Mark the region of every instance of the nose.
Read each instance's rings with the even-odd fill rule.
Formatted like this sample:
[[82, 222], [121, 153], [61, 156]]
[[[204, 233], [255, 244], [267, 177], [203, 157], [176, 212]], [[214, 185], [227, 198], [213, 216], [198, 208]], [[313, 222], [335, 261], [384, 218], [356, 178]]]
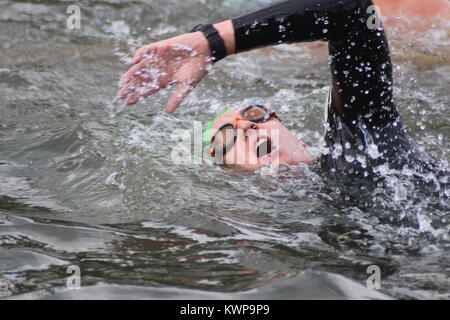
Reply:
[[241, 130], [246, 131], [250, 129], [257, 129], [257, 124], [253, 122], [246, 120], [239, 120], [237, 123], [237, 129], [243, 129]]

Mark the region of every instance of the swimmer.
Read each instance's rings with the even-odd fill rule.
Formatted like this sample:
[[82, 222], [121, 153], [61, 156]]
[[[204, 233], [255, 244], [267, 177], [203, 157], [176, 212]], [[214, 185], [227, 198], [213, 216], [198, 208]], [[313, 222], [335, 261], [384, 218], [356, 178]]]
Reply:
[[[240, 17], [211, 25], [199, 25], [189, 33], [141, 47], [136, 53], [132, 62], [134, 66], [121, 77], [121, 88], [117, 94], [128, 104], [134, 104], [142, 97], [146, 97], [169, 85], [178, 85], [169, 98], [166, 108], [166, 112], [174, 112], [189, 92], [206, 76], [208, 67], [227, 56], [254, 49], [284, 43], [310, 42], [320, 40], [328, 43], [331, 68], [331, 86], [325, 110], [326, 129], [325, 140], [328, 150], [320, 158], [320, 167], [350, 173], [367, 175], [366, 167], [374, 167], [387, 162], [390, 167], [401, 169], [408, 163], [416, 169], [427, 167], [430, 160], [426, 153], [420, 152], [415, 142], [407, 131], [394, 103], [392, 68], [388, 43], [383, 28], [368, 27], [368, 21], [373, 13], [368, 13], [368, 7], [374, 4], [371, 0], [289, 0]], [[270, 160], [270, 152], [261, 156], [257, 154], [257, 146], [262, 138], [267, 150], [268, 138], [259, 136], [260, 129], [279, 129], [279, 144], [269, 148], [279, 148], [279, 164], [312, 163], [312, 158], [303, 142], [295, 138], [269, 108], [257, 110], [267, 118], [263, 121], [254, 121], [244, 115], [245, 108], [224, 112], [211, 126], [213, 130], [210, 140], [213, 149], [212, 156], [218, 149], [228, 162], [236, 161], [245, 150], [258, 159], [255, 163], [243, 163], [242, 167], [250, 169], [263, 165]], [[221, 144], [216, 142], [217, 130], [228, 123], [237, 138], [227, 146], [228, 136], [219, 137]], [[158, 77], [148, 69], [159, 70]], [[216, 144], [226, 148], [222, 151]]]

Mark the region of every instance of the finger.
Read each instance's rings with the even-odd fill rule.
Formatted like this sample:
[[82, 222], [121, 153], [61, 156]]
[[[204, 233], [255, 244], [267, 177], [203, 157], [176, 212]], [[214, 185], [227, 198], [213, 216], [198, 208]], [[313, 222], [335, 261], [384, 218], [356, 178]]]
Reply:
[[236, 127], [245, 131], [247, 131], [249, 129], [256, 129], [257, 127], [257, 125], [253, 122], [252, 122], [245, 120], [239, 120], [237, 123]]
[[146, 85], [140, 86], [136, 85], [134, 88], [130, 88], [130, 91], [125, 94], [120, 98], [123, 99], [128, 96], [130, 98], [125, 101], [126, 104], [133, 104], [137, 102], [137, 99], [133, 98], [134, 94], [136, 94], [138, 98], [142, 97], [145, 98], [159, 91], [162, 88], [159, 86]]
[[127, 105], [131, 105], [137, 103], [141, 95], [139, 92], [134, 92], [126, 98], [124, 103]]
[[121, 83], [123, 85], [127, 83], [132, 80], [134, 76], [138, 75], [141, 73], [138, 71], [145, 71], [146, 68], [148, 63], [144, 60], [139, 63], [135, 65], [131, 68], [124, 74], [122, 76], [119, 81], [119, 83]]
[[132, 80], [127, 84], [119, 90], [117, 96], [122, 99], [123, 99], [130, 93], [136, 90], [136, 89], [141, 81], [141, 79], [137, 78], [135, 78]]
[[154, 93], [167, 86], [170, 82], [170, 78], [168, 75], [164, 75], [150, 74], [148, 71], [144, 70], [140, 74], [136, 74], [123, 88], [119, 90], [118, 95], [122, 99], [126, 97], [130, 93], [137, 90], [137, 89], [141, 88], [141, 96], [146, 97]]
[[157, 86], [145, 84], [144, 84], [140, 86], [137, 86], [133, 89], [134, 93], [128, 93], [128, 96], [124, 103], [127, 105], [131, 105], [137, 103], [141, 97], [145, 98], [155, 93], [161, 89], [162, 88], [161, 86]]
[[174, 91], [170, 96], [166, 107], [166, 112], [170, 113], [174, 112], [188, 94], [192, 91], [196, 84], [180, 84]]
[[117, 96], [122, 99], [126, 97], [127, 95], [141, 87], [143, 88], [143, 92], [148, 93], [146, 92], [153, 91], [149, 94], [151, 94], [157, 91], [166, 86], [167, 81], [165, 78], [161, 78], [154, 82], [150, 82], [152, 81], [151, 77], [147, 76], [146, 77], [142, 76], [137, 76], [131, 80], [123, 87], [119, 90]]
[[147, 45], [140, 47], [135, 53], [135, 54], [132, 60], [132, 63], [135, 64], [139, 63], [145, 56], [155, 52], [156, 48], [156, 46], [154, 45]]

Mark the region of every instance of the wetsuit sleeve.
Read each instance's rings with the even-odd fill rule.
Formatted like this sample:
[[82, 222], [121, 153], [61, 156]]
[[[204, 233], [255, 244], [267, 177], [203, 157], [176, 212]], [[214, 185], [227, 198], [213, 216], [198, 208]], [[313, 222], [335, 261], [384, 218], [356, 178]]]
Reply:
[[282, 2], [232, 20], [235, 32], [236, 52], [240, 52], [264, 46], [273, 45], [281, 43], [288, 43], [321, 40], [342, 40], [358, 18], [362, 17], [361, 12], [365, 12], [368, 6], [372, 5], [370, 0], [292, 0]]
[[[332, 153], [338, 155], [332, 159], [336, 168], [335, 158], [340, 156], [341, 160], [351, 151], [346, 147], [350, 144], [352, 149], [369, 150], [372, 144], [377, 145], [379, 153], [386, 155], [382, 158], [395, 157], [401, 153], [407, 157], [411, 149], [412, 141], [405, 130], [401, 119], [393, 102], [393, 91], [392, 68], [388, 44], [383, 28], [370, 27], [367, 20], [373, 17], [373, 11], [368, 10], [374, 3], [370, 0], [292, 0], [282, 2], [232, 20], [235, 32], [236, 52], [246, 51], [259, 47], [284, 43], [304, 42], [320, 40], [328, 42], [331, 64], [332, 86], [326, 120], [328, 124], [325, 140]], [[351, 158], [356, 158], [355, 152]]]
[[246, 51], [259, 47], [284, 43], [304, 42], [320, 40], [328, 41], [331, 60], [332, 82], [332, 96], [333, 112], [339, 113], [345, 123], [350, 127], [354, 126], [358, 117], [367, 116], [367, 126], [383, 126], [398, 116], [392, 101], [392, 71], [387, 40], [382, 29], [372, 29], [367, 26], [367, 21], [372, 13], [368, 13], [369, 6], [373, 5], [372, 0], [291, 0], [280, 3], [232, 20], [235, 32], [236, 52]]
[[428, 156], [422, 152], [406, 129], [393, 101], [393, 84], [392, 67], [388, 43], [382, 25], [377, 27], [367, 22], [374, 17], [373, 4], [372, 0], [288, 0], [232, 20], [235, 33], [236, 53], [256, 48], [283, 43], [305, 42], [320, 40], [328, 42], [332, 82], [327, 108], [325, 141], [329, 151], [321, 156], [321, 167], [336, 168], [340, 172], [345, 171], [366, 174], [366, 167], [375, 167], [387, 161], [392, 168], [402, 169], [406, 163], [413, 168], [428, 171], [433, 167]]

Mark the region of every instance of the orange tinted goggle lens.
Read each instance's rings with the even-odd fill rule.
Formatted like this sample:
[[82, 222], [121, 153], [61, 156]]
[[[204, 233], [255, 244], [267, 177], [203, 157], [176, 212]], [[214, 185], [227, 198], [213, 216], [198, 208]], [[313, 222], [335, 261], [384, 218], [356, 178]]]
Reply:
[[247, 120], [249, 121], [256, 122], [262, 122], [267, 120], [270, 115], [270, 111], [265, 107], [260, 105], [254, 105], [246, 108], [241, 111], [241, 116]]

